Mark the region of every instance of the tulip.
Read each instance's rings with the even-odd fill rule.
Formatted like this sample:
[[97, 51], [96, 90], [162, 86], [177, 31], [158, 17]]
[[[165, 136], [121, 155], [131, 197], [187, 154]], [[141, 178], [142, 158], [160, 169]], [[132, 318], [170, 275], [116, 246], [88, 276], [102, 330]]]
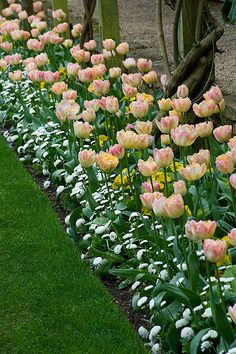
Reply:
[[208, 101], [203, 101], [199, 104], [194, 103], [192, 108], [193, 108], [194, 113], [199, 117], [207, 117], [211, 116], [214, 112], [216, 108], [216, 105], [214, 101], [212, 100], [206, 100]]
[[128, 84], [123, 84], [122, 87], [123, 92], [126, 97], [131, 98], [135, 97], [137, 93], [137, 88], [135, 87], [133, 87]]
[[129, 44], [127, 42], [123, 42], [119, 44], [116, 48], [116, 52], [120, 55], [126, 55], [128, 53], [129, 49]]
[[236, 246], [236, 228], [233, 228], [228, 235], [230, 240], [230, 242], [235, 248]]
[[173, 151], [170, 147], [165, 148], [159, 149], [155, 148], [153, 152], [155, 162], [161, 167], [163, 167], [165, 168], [169, 166], [173, 160], [174, 156]]
[[170, 98], [164, 99], [166, 98], [162, 98], [162, 99], [157, 101], [159, 106], [160, 110], [167, 111], [169, 111], [172, 107], [172, 103]]
[[148, 182], [144, 182], [142, 183], [142, 187], [145, 192], [149, 192], [150, 193], [156, 191], [156, 192], [159, 191], [160, 187], [160, 184], [156, 181], [155, 180], [151, 182], [153, 183]]
[[118, 112], [119, 110], [119, 106], [118, 99], [116, 97], [112, 96], [108, 96], [106, 99], [105, 103], [106, 107], [106, 109], [109, 113], [114, 114]]
[[155, 199], [161, 198], [163, 195], [162, 193], [156, 192], [147, 192], [142, 194], [141, 193], [140, 198], [142, 203], [144, 207], [150, 210], [152, 209], [152, 205]]
[[236, 147], [236, 136], [232, 137], [234, 138], [229, 139], [228, 144], [229, 148], [231, 149], [235, 149]]
[[77, 74], [79, 69], [80, 69], [80, 65], [76, 63], [68, 63], [66, 68], [67, 70], [67, 75], [70, 76], [76, 77]]
[[185, 231], [186, 235], [190, 240], [198, 242], [198, 241], [211, 238], [214, 235], [217, 225], [218, 224], [214, 221], [209, 221], [211, 220], [205, 221], [201, 221], [189, 220], [185, 225]]
[[125, 149], [119, 144], [115, 144], [114, 146], [110, 146], [108, 152], [114, 156], [115, 156], [120, 160], [124, 157], [125, 153]]
[[113, 67], [109, 69], [109, 74], [111, 79], [115, 79], [121, 76], [121, 68], [119, 67]]
[[15, 42], [18, 41], [23, 41], [27, 40], [30, 36], [30, 33], [27, 31], [19, 30], [15, 30], [10, 33], [11, 37]]
[[31, 36], [34, 38], [38, 38], [40, 35], [40, 31], [37, 29], [35, 28], [31, 30]]
[[1, 71], [5, 71], [7, 68], [7, 64], [6, 60], [2, 59], [0, 59], [0, 69]]
[[60, 34], [67, 32], [69, 26], [68, 23], [65, 22], [63, 23], [58, 24], [55, 28], [54, 26], [53, 32]]
[[43, 73], [43, 78], [46, 83], [52, 83], [56, 82], [59, 78], [59, 72], [56, 72], [46, 71], [44, 72]]
[[76, 117], [80, 109], [80, 108], [79, 104], [72, 100], [64, 100], [66, 101], [61, 101], [61, 102], [56, 104], [56, 114], [58, 118], [62, 123], [66, 122], [66, 120], [72, 120], [76, 119]]
[[58, 10], [52, 11], [52, 15], [53, 19], [56, 19], [58, 21], [65, 21], [67, 16], [66, 17], [66, 13], [61, 9], [56, 9]]
[[68, 87], [68, 86], [65, 82], [61, 81], [62, 82], [57, 82], [52, 85], [51, 90], [54, 94], [59, 95], [63, 95], [61, 94], [65, 91], [67, 91]]
[[90, 59], [90, 52], [87, 52], [82, 49], [81, 49], [77, 47], [72, 47], [70, 50], [70, 52], [73, 57], [79, 64], [84, 62], [85, 63], [89, 61]]
[[225, 101], [223, 98], [217, 106], [216, 104], [216, 107], [214, 111], [215, 115], [216, 114], [220, 112], [223, 112], [225, 109]]
[[203, 93], [203, 97], [207, 100], [213, 100], [216, 104], [217, 106], [223, 98], [222, 93], [219, 87], [217, 86], [212, 86], [211, 89], [204, 94]]
[[203, 248], [206, 259], [211, 262], [215, 263], [219, 262], [223, 260], [226, 254], [227, 248], [227, 244], [225, 241], [219, 240], [205, 239], [207, 240], [204, 240]]
[[0, 47], [3, 51], [8, 52], [12, 51], [13, 47], [13, 44], [9, 42], [5, 41], [7, 42], [4, 42], [0, 43]]
[[137, 134], [135, 132], [131, 131], [126, 131], [122, 130], [117, 132], [116, 137], [119, 144], [125, 149], [130, 149], [135, 148]]
[[96, 121], [96, 115], [95, 111], [91, 108], [87, 108], [87, 109], [83, 111], [80, 115], [80, 116], [84, 121], [89, 123], [92, 122]]
[[136, 130], [138, 134], [151, 134], [152, 130], [152, 122], [148, 121], [145, 122], [141, 121], [137, 121], [135, 125], [135, 130]]
[[190, 181], [194, 181], [198, 180], [203, 177], [203, 176], [206, 172], [207, 168], [206, 164], [203, 164], [201, 165], [197, 163], [192, 163], [192, 164], [185, 167], [183, 167], [179, 169], [179, 173], [187, 180]]
[[169, 134], [162, 134], [160, 138], [161, 138], [161, 145], [169, 145], [171, 144], [171, 140]]
[[28, 17], [28, 15], [26, 11], [24, 10], [18, 13], [18, 18], [22, 21], [26, 20]]
[[79, 70], [78, 73], [79, 80], [84, 83], [87, 83], [93, 81], [95, 77], [94, 73], [94, 69], [89, 67], [88, 68]]
[[226, 125], [218, 127], [213, 130], [213, 134], [216, 140], [220, 143], [226, 142], [231, 138], [232, 134], [232, 125]]
[[95, 78], [99, 78], [101, 76], [105, 76], [106, 74], [107, 68], [105, 64], [100, 64], [93, 66], [94, 76]]
[[91, 63], [94, 65], [96, 65], [104, 63], [104, 56], [101, 54], [93, 54], [91, 57]]
[[156, 123], [159, 129], [162, 133], [170, 133], [172, 129], [174, 129], [178, 126], [179, 122], [179, 120], [178, 116], [172, 115], [170, 116], [162, 117], [160, 120], [160, 121], [157, 119], [155, 119], [155, 123]]
[[229, 150], [227, 153], [220, 155], [217, 157], [215, 162], [218, 169], [222, 174], [229, 174], [233, 172], [234, 170], [234, 164], [232, 156], [232, 154]]
[[149, 108], [149, 103], [146, 101], [132, 101], [130, 104], [130, 110], [134, 117], [139, 119], [145, 117], [147, 115]]
[[134, 148], [138, 150], [144, 150], [148, 148], [148, 147], [152, 145], [153, 141], [153, 136], [146, 134], [138, 134], [136, 137], [135, 141], [135, 145]]
[[183, 84], [179, 86], [178, 85], [177, 92], [177, 96], [178, 98], [182, 97], [180, 98], [185, 98], [189, 95], [189, 91], [188, 87], [184, 84]]
[[174, 193], [177, 194], [182, 194], [180, 195], [185, 196], [187, 192], [186, 184], [185, 184], [184, 180], [179, 180], [175, 182], [174, 183], [173, 185], [174, 189]]
[[102, 54], [105, 60], [107, 61], [111, 60], [114, 55], [115, 57], [115, 52], [113, 51], [109, 51], [105, 49], [103, 49]]
[[167, 217], [169, 217], [173, 219], [178, 218], [183, 215], [185, 209], [184, 206], [184, 202], [181, 194], [174, 194], [167, 198], [166, 200], [163, 207], [164, 207], [164, 211], [166, 212]]
[[46, 53], [42, 53], [38, 55], [34, 58], [35, 64], [38, 66], [36, 67], [41, 67], [47, 64], [48, 62], [48, 57]]
[[7, 63], [14, 66], [19, 64], [21, 60], [21, 54], [15, 53], [17, 54], [9, 55], [5, 56], [4, 59]]
[[114, 50], [116, 45], [115, 41], [112, 39], [106, 39], [102, 41], [103, 46], [105, 50], [110, 51]]
[[108, 93], [110, 89], [110, 82], [107, 80], [94, 80], [93, 83], [94, 91], [94, 93], [96, 96], [100, 96], [104, 95]]
[[138, 160], [138, 164], [137, 165], [140, 172], [143, 176], [148, 177], [149, 177], [156, 174], [159, 170], [160, 167], [158, 165], [154, 160], [152, 157], [149, 157], [147, 161], [145, 161], [141, 159]]
[[231, 185], [233, 189], [236, 189], [236, 174], [232, 174], [229, 179]]
[[167, 216], [166, 212], [164, 208], [165, 203], [167, 199], [168, 198], [164, 197], [162, 193], [157, 193], [159, 194], [154, 200], [152, 204], [152, 208], [155, 215], [159, 217], [165, 217]]
[[150, 71], [146, 74], [142, 76], [143, 81], [147, 83], [148, 84], [152, 84], [156, 82], [157, 82], [158, 78], [157, 74], [156, 72], [152, 70], [153, 71]]
[[[42, 71], [40, 71], [36, 69], [37, 70], [31, 70], [27, 73], [27, 77], [30, 78], [28, 79], [34, 82], [41, 82], [45, 80], [44, 75], [45, 73]], [[28, 65], [30, 65], [29, 63]]]
[[79, 121], [77, 121], [73, 123], [74, 128], [75, 136], [82, 139], [88, 139], [93, 129], [93, 127], [87, 122], [84, 123]]
[[181, 98], [173, 99], [172, 100], [172, 106], [175, 111], [183, 113], [188, 111], [190, 108], [192, 103], [190, 99], [187, 97], [184, 98], [180, 97]]
[[10, 80], [13, 81], [17, 82], [22, 80], [22, 72], [21, 70], [17, 70], [13, 72], [9, 72], [9, 74], [8, 75]]
[[233, 307], [231, 306], [229, 306], [228, 311], [231, 318], [234, 323], [236, 324], [236, 305], [235, 303]]
[[132, 69], [136, 67], [136, 62], [134, 58], [127, 58], [124, 62], [123, 60], [123, 64], [126, 69]]
[[208, 166], [210, 162], [210, 154], [209, 150], [205, 149], [207, 150], [200, 149], [199, 152], [194, 154], [190, 156], [187, 156], [187, 159], [190, 164], [197, 163], [201, 165], [202, 164], [206, 164]]
[[93, 164], [95, 161], [95, 151], [91, 150], [88, 150], [86, 149], [79, 152], [78, 157], [80, 163], [82, 167], [88, 168], [93, 165]]
[[96, 157], [95, 160], [98, 167], [104, 172], [109, 173], [113, 171], [117, 166], [119, 163], [119, 159], [115, 156], [112, 155], [112, 154], [104, 152], [100, 152]]
[[154, 100], [154, 97], [152, 95], [144, 93], [137, 93], [136, 97], [137, 101], [146, 101], [150, 104], [152, 104]]
[[97, 45], [96, 40], [92, 40], [93, 39], [89, 40], [90, 41], [84, 43], [84, 47], [86, 50], [93, 51], [95, 50]]
[[176, 145], [185, 147], [193, 144], [197, 137], [196, 129], [194, 125], [190, 125], [186, 124], [177, 127], [171, 131], [171, 136], [173, 140]]
[[98, 99], [94, 99], [90, 101], [85, 100], [84, 102], [84, 106], [86, 109], [91, 108], [96, 112], [98, 111], [100, 107], [99, 101]]
[[43, 43], [40, 41], [36, 39], [29, 39], [26, 44], [27, 44], [27, 48], [30, 50], [38, 52], [42, 51], [44, 48], [44, 43]]
[[128, 74], [130, 75], [124, 74], [122, 74], [121, 77], [123, 83], [126, 84], [127, 84], [133, 87], [139, 87], [137, 86], [141, 85], [142, 81], [142, 77], [140, 73], [136, 73], [132, 74]]
[[196, 131], [198, 136], [202, 138], [203, 138], [207, 137], [211, 135], [213, 130], [213, 124], [210, 120], [209, 122], [205, 122], [199, 123], [196, 125]]
[[83, 29], [82, 25], [80, 24], [77, 24], [73, 25], [73, 27], [71, 33], [74, 38], [78, 38], [80, 35]]
[[139, 71], [143, 73], [147, 73], [147, 72], [151, 71], [152, 67], [152, 62], [153, 61], [149, 60], [143, 58], [139, 58], [137, 62], [137, 67]]
[[42, 10], [43, 8], [43, 3], [41, 1], [37, 1], [33, 3], [33, 10], [34, 12], [38, 12]]
[[66, 90], [68, 91], [64, 91], [62, 94], [63, 100], [73, 100], [75, 101], [77, 97], [77, 91], [73, 90]]

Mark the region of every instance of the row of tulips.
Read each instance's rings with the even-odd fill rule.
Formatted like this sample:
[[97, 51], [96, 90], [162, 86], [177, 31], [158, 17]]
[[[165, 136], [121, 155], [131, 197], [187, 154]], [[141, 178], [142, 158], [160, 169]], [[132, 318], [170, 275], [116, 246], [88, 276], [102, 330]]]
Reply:
[[[179, 86], [174, 98], [164, 97], [168, 81], [165, 75], [159, 76], [152, 67], [152, 61], [142, 58], [136, 59], [128, 57], [129, 47], [127, 43], [116, 44], [112, 39], [104, 40], [100, 49], [95, 40], [88, 41], [82, 49], [78, 42], [83, 27], [76, 23], [71, 31], [72, 39], [64, 39], [64, 33], [69, 29], [62, 10], [53, 11], [53, 16], [59, 23], [49, 31], [41, 1], [34, 2], [34, 15], [30, 16], [13, 0], [8, 0], [9, 6], [3, 10], [0, 19], [0, 53], [1, 89], [2, 93], [0, 119], [5, 129], [4, 135], [17, 151], [22, 162], [30, 164], [45, 176], [44, 188], [48, 188], [51, 183], [57, 184], [57, 202], [69, 211], [66, 220], [68, 234], [79, 244], [82, 257], [88, 259], [96, 272], [102, 276], [117, 276], [122, 279], [119, 288], [129, 287], [132, 294], [132, 306], [147, 318], [145, 325], [139, 328], [139, 334], [153, 353], [232, 353], [236, 345], [235, 325], [236, 321], [236, 268], [235, 264], [236, 230], [236, 137], [233, 137], [232, 126], [223, 124], [225, 103], [220, 89], [215, 85], [204, 94], [201, 103], [193, 103], [189, 97], [188, 88], [184, 85]], [[24, 31], [26, 21], [30, 27], [31, 31]]]

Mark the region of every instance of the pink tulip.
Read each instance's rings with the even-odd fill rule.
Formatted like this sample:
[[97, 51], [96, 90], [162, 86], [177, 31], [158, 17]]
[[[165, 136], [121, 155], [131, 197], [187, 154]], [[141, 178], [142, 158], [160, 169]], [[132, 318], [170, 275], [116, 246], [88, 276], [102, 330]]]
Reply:
[[123, 56], [127, 54], [129, 51], [129, 44], [127, 42], [123, 42], [121, 43], [116, 47], [116, 51], [119, 55], [123, 55]]
[[182, 97], [180, 98], [185, 98], [189, 95], [189, 91], [188, 87], [184, 84], [183, 84], [179, 86], [178, 85], [177, 92], [177, 96], [178, 98]]
[[97, 96], [99, 96], [105, 95], [109, 92], [110, 88], [110, 82], [107, 80], [95, 80], [93, 81], [94, 93]]
[[194, 125], [190, 125], [186, 124], [177, 127], [171, 131], [171, 136], [173, 140], [176, 145], [185, 147], [193, 144], [197, 137], [196, 129]]
[[99, 110], [100, 106], [99, 100], [98, 99], [94, 99], [90, 101], [85, 100], [84, 102], [84, 106], [86, 109], [91, 108], [96, 112]]
[[112, 154], [104, 152], [100, 152], [96, 157], [95, 160], [98, 167], [104, 172], [109, 173], [113, 171], [117, 166], [119, 163], [119, 159], [115, 156], [112, 155]]
[[121, 68], [119, 67], [113, 67], [109, 69], [109, 72], [110, 78], [115, 79], [121, 76]]
[[152, 67], [152, 62], [153, 61], [149, 60], [143, 58], [139, 58], [137, 61], [137, 67], [140, 72], [145, 73], [149, 73], [147, 72], [151, 71]]
[[225, 109], [225, 100], [223, 99], [218, 103], [220, 104], [216, 105], [216, 107], [214, 111], [215, 115], [216, 114], [220, 112], [223, 112]]
[[101, 76], [105, 76], [106, 74], [107, 68], [105, 64], [100, 64], [93, 66], [94, 76], [94, 78], [99, 78]]
[[44, 47], [44, 44], [40, 41], [36, 39], [29, 39], [26, 44], [27, 44], [27, 48], [30, 50], [34, 51], [39, 52], [43, 51]]
[[147, 115], [149, 108], [149, 103], [146, 101], [132, 101], [130, 104], [130, 110], [134, 117], [139, 119], [145, 117]]
[[165, 204], [167, 199], [168, 198], [164, 197], [162, 193], [157, 193], [159, 194], [158, 196], [154, 198], [154, 200], [152, 204], [152, 208], [155, 215], [159, 217], [166, 217], [167, 215], [165, 210], [164, 207]]
[[38, 55], [34, 58], [35, 64], [38, 66], [36, 67], [41, 67], [47, 64], [48, 62], [48, 57], [46, 53], [42, 53]]
[[147, 192], [142, 194], [141, 193], [140, 198], [142, 203], [144, 207], [150, 210], [152, 209], [152, 205], [155, 199], [161, 198], [163, 195], [162, 193], [156, 192]]
[[143, 81], [148, 84], [152, 84], [158, 81], [158, 76], [156, 72], [152, 70], [153, 71], [150, 71], [146, 74], [142, 76]]
[[110, 146], [109, 149], [109, 153], [113, 155], [114, 156], [115, 156], [120, 160], [124, 157], [125, 153], [125, 149], [119, 144], [115, 144], [114, 146]]
[[199, 123], [196, 125], [196, 131], [198, 136], [202, 138], [203, 138], [207, 137], [211, 135], [213, 130], [213, 124], [210, 120], [209, 122], [205, 122]]
[[175, 111], [183, 113], [188, 111], [190, 108], [192, 103], [190, 99], [187, 97], [184, 98], [180, 97], [181, 98], [173, 99], [172, 100], [172, 106]]
[[62, 22], [60, 21], [65, 21], [67, 17], [65, 12], [61, 9], [56, 9], [58, 10], [52, 11], [52, 15], [53, 19], [57, 19], [55, 20]]
[[236, 148], [236, 136], [234, 136], [234, 137], [229, 139], [228, 144], [228, 145], [231, 150]]
[[91, 167], [94, 164], [95, 160], [95, 151], [91, 150], [90, 150], [85, 149], [85, 150], [80, 151], [78, 155], [78, 158], [81, 166], [87, 168]]
[[107, 98], [106, 96], [106, 101], [105, 103], [106, 109], [109, 113], [114, 114], [118, 112], [119, 110], [119, 103], [117, 98], [113, 96], [108, 96]]
[[179, 173], [187, 180], [190, 181], [194, 181], [198, 180], [203, 177], [203, 176], [206, 172], [207, 168], [206, 164], [203, 164], [201, 165], [197, 163], [192, 163], [192, 164], [185, 167], [183, 167], [179, 169]]
[[15, 53], [17, 54], [9, 55], [5, 56], [4, 59], [7, 63], [14, 66], [19, 64], [21, 60], [21, 54]]
[[171, 144], [171, 140], [169, 134], [162, 134], [160, 138], [161, 138], [161, 145], [169, 145]]
[[137, 135], [135, 132], [131, 131], [126, 131], [122, 130], [117, 132], [116, 137], [119, 144], [125, 149], [132, 149], [135, 147]]
[[66, 90], [68, 91], [64, 91], [62, 94], [63, 100], [73, 100], [75, 101], [77, 97], [77, 91], [73, 90]]
[[66, 41], [65, 39], [63, 43], [62, 43], [65, 48], [71, 48], [73, 45], [73, 41], [70, 39], [66, 39]]
[[122, 87], [123, 92], [126, 97], [131, 98], [135, 97], [137, 95], [137, 91], [138, 92], [136, 87], [133, 87], [128, 84], [123, 84]]
[[216, 105], [214, 101], [212, 100], [208, 100], [206, 101], [202, 101], [202, 102], [198, 104], [194, 103], [192, 108], [193, 108], [194, 113], [199, 117], [207, 117], [211, 116], [214, 112], [216, 108]]
[[229, 150], [227, 153], [220, 155], [217, 157], [215, 162], [218, 169], [222, 174], [231, 174], [234, 170], [234, 164], [232, 156], [232, 154]]
[[87, 109], [83, 111], [80, 115], [80, 116], [84, 121], [89, 123], [92, 122], [96, 121], [96, 115], [95, 111], [91, 108], [87, 108]]
[[170, 98], [164, 99], [166, 98], [162, 98], [162, 99], [157, 101], [159, 106], [160, 110], [167, 111], [169, 111], [172, 107], [172, 103]]
[[80, 109], [80, 108], [79, 104], [74, 101], [70, 100], [66, 100], [65, 101], [61, 101], [61, 102], [56, 104], [56, 115], [58, 118], [62, 123], [66, 122], [66, 120], [72, 120], [76, 119], [78, 113]]
[[233, 307], [231, 306], [229, 306], [228, 311], [231, 318], [234, 323], [236, 324], [236, 305], [235, 303]]
[[135, 141], [135, 145], [134, 148], [138, 150], [144, 150], [151, 146], [153, 142], [153, 136], [146, 134], [138, 134], [136, 137]]
[[152, 130], [152, 122], [148, 121], [144, 122], [145, 121], [137, 121], [135, 125], [135, 127], [134, 127], [138, 134], [151, 134]]
[[80, 24], [75, 24], [74, 26], [73, 24], [73, 28], [71, 32], [71, 33], [74, 38], [78, 38], [80, 35], [83, 29], [82, 25]]
[[37, 1], [33, 3], [33, 11], [37, 13], [38, 12], [42, 10], [43, 9], [43, 5], [42, 1]]
[[104, 63], [104, 58], [102, 54], [93, 54], [91, 57], [91, 63], [94, 65], [96, 65]]
[[170, 166], [171, 162], [172, 162], [174, 157], [173, 150], [169, 147], [165, 148], [159, 149], [156, 148], [154, 149], [153, 154], [155, 162], [161, 167], [167, 168], [166, 167]]
[[74, 127], [75, 136], [82, 139], [85, 139], [89, 138], [90, 135], [93, 129], [93, 128], [90, 124], [86, 122], [84, 123], [79, 121], [75, 121], [73, 125]]
[[16, 82], [21, 81], [22, 79], [22, 72], [21, 70], [17, 70], [13, 72], [9, 72], [9, 74], [8, 75], [10, 80]]
[[68, 63], [66, 68], [67, 70], [67, 75], [70, 76], [76, 77], [79, 69], [80, 69], [80, 65], [76, 63], [75, 64], [73, 63]]
[[93, 68], [87, 67], [89, 68], [79, 70], [78, 73], [79, 80], [84, 83], [87, 83], [93, 81], [95, 77]]
[[209, 150], [205, 149], [207, 150], [200, 149], [199, 152], [194, 154], [190, 156], [187, 156], [187, 159], [190, 164], [197, 163], [201, 165], [202, 164], [206, 164], [208, 166], [210, 163], [210, 154]]
[[61, 94], [65, 91], [67, 91], [68, 87], [68, 86], [65, 82], [61, 81], [59, 82], [54, 83], [51, 87], [51, 90], [54, 94], [59, 95], [63, 95]]
[[77, 47], [72, 47], [70, 50], [70, 52], [73, 57], [79, 64], [82, 63], [87, 63], [90, 59], [90, 52], [87, 52], [82, 49], [81, 49]]
[[18, 14], [18, 18], [22, 21], [26, 20], [28, 17], [28, 15], [26, 11], [24, 9], [22, 12], [21, 10]]
[[177, 194], [182, 194], [180, 195], [185, 196], [187, 192], [186, 184], [185, 184], [184, 180], [179, 180], [175, 182], [174, 183], [173, 185], [174, 189], [174, 193]]
[[89, 51], [93, 51], [95, 50], [97, 45], [96, 40], [89, 40], [89, 41], [84, 43], [84, 48]]
[[13, 44], [9, 42], [5, 41], [5, 42], [0, 43], [0, 47], [3, 51], [8, 52], [12, 51], [13, 47]]
[[173, 219], [178, 218], [183, 215], [184, 211], [184, 202], [181, 194], [173, 194], [168, 198], [167, 198], [163, 206], [167, 216], [168, 217]]
[[56, 33], [61, 34], [67, 32], [68, 28], [69, 28], [69, 24], [66, 22], [58, 24], [56, 27], [54, 27], [53, 31]]
[[172, 129], [174, 129], [178, 126], [179, 122], [179, 117], [174, 115], [172, 115], [170, 116], [162, 117], [160, 120], [160, 121], [157, 119], [155, 119], [155, 123], [156, 123], [159, 129], [162, 133], [170, 133]]
[[204, 94], [203, 95], [206, 100], [211, 100], [216, 101], [214, 102], [218, 105], [223, 98], [222, 93], [219, 87], [217, 86], [212, 86], [211, 89]]
[[226, 142], [231, 138], [232, 134], [232, 125], [226, 125], [218, 127], [213, 130], [213, 134], [216, 140], [220, 143]]
[[214, 221], [209, 221], [211, 220], [205, 221], [201, 221], [189, 220], [185, 225], [185, 231], [186, 235], [190, 240], [198, 242], [198, 241], [211, 238], [214, 235], [217, 225], [218, 224]]
[[[44, 76], [44, 72], [42, 71], [40, 71], [36, 69], [37, 70], [32, 70], [27, 73], [27, 75], [28, 79], [32, 81], [33, 82], [41, 82], [45, 80]], [[30, 65], [29, 63], [28, 65]]]
[[43, 73], [44, 81], [49, 84], [51, 83], [55, 83], [59, 78], [59, 72], [56, 72], [46, 71]]
[[236, 228], [233, 228], [228, 235], [230, 240], [230, 242], [235, 248], [236, 246]]
[[160, 184], [156, 181], [155, 180], [151, 182], [153, 183], [148, 182], [144, 182], [142, 183], [142, 187], [144, 191], [144, 192], [148, 192], [150, 193], [155, 191], [158, 192], [160, 188]]
[[5, 71], [7, 68], [7, 61], [3, 59], [0, 59], [0, 69], [1, 71]]
[[139, 73], [135, 73], [133, 74], [123, 74], [121, 75], [121, 79], [124, 84], [127, 84], [133, 87], [139, 87], [137, 86], [141, 85], [142, 81], [142, 75]]
[[102, 41], [103, 46], [105, 50], [110, 51], [114, 50], [116, 46], [116, 44], [114, 40], [112, 39], [106, 39]]
[[138, 160], [138, 164], [137, 165], [140, 172], [143, 176], [148, 177], [149, 177], [156, 174], [159, 170], [160, 168], [158, 164], [156, 163], [152, 157], [149, 157], [147, 161], [145, 161], [141, 159]]
[[204, 242], [203, 248], [206, 259], [211, 262], [215, 263], [219, 262], [223, 260], [226, 254], [227, 248], [227, 244], [225, 241], [219, 240], [206, 239]]
[[131, 69], [132, 69], [136, 67], [136, 62], [134, 58], [127, 58], [127, 59], [123, 61], [123, 64], [125, 68], [130, 70]]
[[236, 174], [235, 173], [231, 175], [229, 179], [230, 183], [232, 187], [232, 188], [236, 190]]
[[16, 42], [17, 41], [23, 41], [27, 40], [30, 36], [30, 33], [28, 31], [20, 30], [15, 30], [10, 33], [12, 40]]
[[36, 29], [40, 31], [40, 32], [46, 30], [48, 25], [47, 26], [47, 22], [45, 21], [39, 21], [41, 22], [37, 22], [36, 25]]

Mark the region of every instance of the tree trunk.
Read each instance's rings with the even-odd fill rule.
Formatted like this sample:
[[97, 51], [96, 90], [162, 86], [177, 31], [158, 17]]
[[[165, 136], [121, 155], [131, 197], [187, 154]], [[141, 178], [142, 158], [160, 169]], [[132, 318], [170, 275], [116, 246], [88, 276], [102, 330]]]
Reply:
[[32, 15], [33, 13], [33, 0], [21, 0], [21, 2], [23, 10], [25, 10], [27, 12], [28, 16]]

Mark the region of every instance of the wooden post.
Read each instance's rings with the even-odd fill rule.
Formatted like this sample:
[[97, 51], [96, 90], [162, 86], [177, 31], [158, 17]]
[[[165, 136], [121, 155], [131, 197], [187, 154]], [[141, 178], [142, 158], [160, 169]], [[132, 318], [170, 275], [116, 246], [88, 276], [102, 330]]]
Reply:
[[119, 44], [120, 40], [119, 18], [118, 5], [118, 1], [116, 0], [99, 0], [99, 25], [101, 41], [102, 40], [109, 38], [115, 40], [117, 45]]
[[[54, 0], [52, 1], [52, 5], [53, 11], [54, 11], [58, 9], [62, 9], [66, 14], [67, 18], [66, 17], [66, 21], [69, 25], [69, 18], [68, 5], [68, 1], [66, 0]], [[68, 29], [68, 30], [65, 35], [66, 35], [66, 38], [70, 38], [70, 29]], [[54, 21], [54, 25], [55, 27], [58, 23], [55, 19]]]

